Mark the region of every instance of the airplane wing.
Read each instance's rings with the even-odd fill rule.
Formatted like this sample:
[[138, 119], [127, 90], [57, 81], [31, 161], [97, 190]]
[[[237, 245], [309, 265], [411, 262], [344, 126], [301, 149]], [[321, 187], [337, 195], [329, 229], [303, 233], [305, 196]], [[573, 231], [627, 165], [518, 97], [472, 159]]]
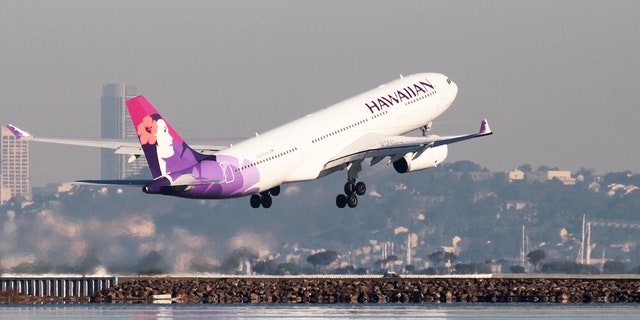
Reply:
[[[138, 157], [144, 155], [139, 141], [135, 140], [107, 139], [75, 139], [61, 138], [39, 137], [33, 136], [28, 132], [10, 124], [6, 126], [18, 139], [41, 142], [91, 147], [114, 149], [114, 153], [119, 154], [130, 155]], [[221, 150], [229, 147], [229, 146], [242, 140], [243, 139], [230, 139], [202, 140], [195, 140], [191, 147], [195, 150], [205, 154]]]
[[392, 162], [401, 158], [408, 153], [419, 153], [423, 152], [429, 148], [450, 144], [493, 134], [486, 119], [484, 119], [481, 124], [480, 130], [476, 133], [452, 136], [443, 136], [431, 135], [423, 137], [391, 136], [386, 136], [375, 133], [371, 133], [362, 137], [344, 149], [326, 163], [323, 169], [328, 169], [348, 163], [360, 161], [371, 157], [371, 165], [378, 163], [386, 157], [390, 157]]

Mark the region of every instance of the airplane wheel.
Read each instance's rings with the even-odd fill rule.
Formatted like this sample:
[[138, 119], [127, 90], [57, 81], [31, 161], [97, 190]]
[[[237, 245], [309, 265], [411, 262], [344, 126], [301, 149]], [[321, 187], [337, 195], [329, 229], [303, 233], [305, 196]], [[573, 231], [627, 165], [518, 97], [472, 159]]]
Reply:
[[347, 199], [348, 203], [347, 203], [350, 208], [354, 208], [356, 207], [358, 203], [358, 199], [356, 195], [354, 194], [350, 194]]
[[355, 187], [355, 193], [360, 196], [364, 195], [366, 192], [366, 184], [363, 182], [358, 182]]
[[346, 195], [350, 195], [353, 194], [355, 186], [353, 181], [348, 181], [346, 184], [345, 182], [344, 191]]
[[261, 203], [264, 208], [270, 208], [272, 204], [272, 197], [270, 195], [266, 195], [261, 198]]
[[281, 190], [280, 186], [278, 186], [273, 188], [268, 192], [273, 196], [277, 196], [279, 195]]
[[259, 195], [255, 194], [251, 196], [250, 200], [250, 204], [252, 208], [256, 208], [260, 207], [261, 203], [261, 198]]
[[336, 198], [336, 204], [338, 208], [344, 208], [347, 204], [347, 197], [343, 194], [339, 194]]

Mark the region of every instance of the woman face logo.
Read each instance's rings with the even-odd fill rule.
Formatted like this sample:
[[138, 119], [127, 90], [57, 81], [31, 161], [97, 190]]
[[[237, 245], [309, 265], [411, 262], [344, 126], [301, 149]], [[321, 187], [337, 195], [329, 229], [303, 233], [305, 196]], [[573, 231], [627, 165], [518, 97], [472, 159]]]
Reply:
[[169, 129], [166, 123], [162, 118], [157, 121], [157, 131], [156, 135], [157, 147], [157, 153], [159, 158], [168, 158], [174, 155], [174, 151], [172, 143], [173, 143], [173, 139], [169, 132]]

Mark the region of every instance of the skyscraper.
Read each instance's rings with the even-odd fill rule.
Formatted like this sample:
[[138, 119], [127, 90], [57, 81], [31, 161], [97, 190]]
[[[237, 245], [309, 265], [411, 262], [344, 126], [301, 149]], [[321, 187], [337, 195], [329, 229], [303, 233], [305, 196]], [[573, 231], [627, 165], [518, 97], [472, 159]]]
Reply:
[[3, 203], [15, 196], [22, 196], [26, 198], [30, 198], [31, 192], [29, 177], [29, 158], [28, 141], [24, 140], [18, 140], [6, 127], [2, 127], [0, 138], [0, 159], [1, 163], [0, 168], [0, 203]]
[[[101, 137], [105, 139], [126, 139], [137, 140], [137, 134], [128, 114], [125, 101], [136, 95], [136, 87], [128, 84], [121, 83], [119, 84], [107, 84], [103, 86], [103, 94], [101, 102]], [[113, 150], [107, 149], [103, 149], [101, 159], [101, 179], [122, 179], [140, 174], [142, 168], [146, 168], [146, 161], [139, 159], [129, 163], [129, 156], [115, 154]]]

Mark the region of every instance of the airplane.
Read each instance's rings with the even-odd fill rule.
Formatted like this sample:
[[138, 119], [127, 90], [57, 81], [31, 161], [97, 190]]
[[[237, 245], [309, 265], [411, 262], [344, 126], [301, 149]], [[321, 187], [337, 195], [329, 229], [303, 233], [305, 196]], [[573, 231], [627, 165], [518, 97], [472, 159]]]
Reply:
[[[249, 196], [252, 208], [270, 208], [274, 197], [280, 194], [281, 184], [313, 180], [346, 169], [346, 182], [341, 193], [336, 196], [335, 202], [338, 208], [355, 208], [358, 204], [358, 197], [366, 193], [366, 183], [357, 180], [366, 159], [370, 167], [385, 160], [399, 173], [407, 173], [435, 167], [447, 158], [449, 144], [493, 134], [486, 119], [482, 120], [479, 131], [469, 134], [450, 136], [440, 136], [429, 134], [432, 122], [451, 106], [457, 95], [458, 87], [449, 77], [438, 73], [418, 73], [400, 78], [316, 112], [263, 133], [234, 143], [188, 144], [160, 114], [144, 96], [138, 96], [126, 101], [127, 108], [140, 141], [120, 140], [87, 140], [48, 138], [37, 138], [13, 125], [7, 126], [17, 138], [38, 141], [115, 149], [114, 153], [131, 155], [130, 161], [144, 154], [154, 180], [82, 180], [77, 183], [141, 186], [144, 193], [199, 199], [222, 199]], [[422, 129], [422, 136], [404, 136], [415, 129]]]

